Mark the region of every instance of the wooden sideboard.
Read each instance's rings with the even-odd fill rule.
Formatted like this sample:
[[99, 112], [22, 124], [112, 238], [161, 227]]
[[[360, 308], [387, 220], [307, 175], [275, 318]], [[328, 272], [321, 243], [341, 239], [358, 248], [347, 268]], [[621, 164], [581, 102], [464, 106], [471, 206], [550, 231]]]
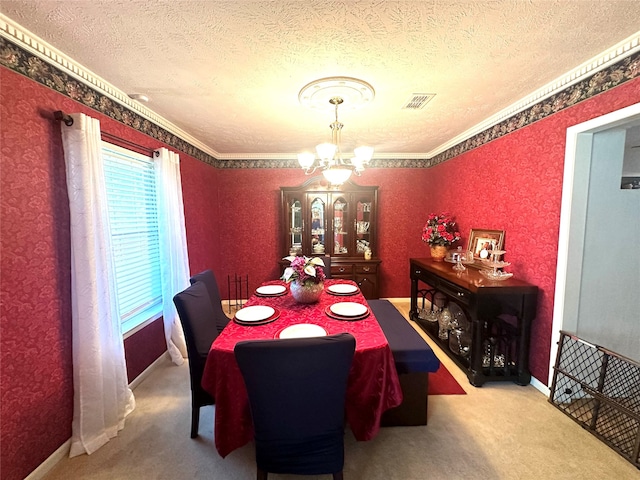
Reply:
[[[480, 386], [489, 381], [513, 381], [521, 385], [527, 385], [531, 379], [529, 368], [529, 347], [531, 324], [536, 315], [538, 287], [513, 278], [502, 281], [491, 281], [483, 277], [477, 269], [471, 268], [459, 273], [452, 269], [453, 264], [445, 262], [435, 262], [429, 258], [410, 259], [411, 301], [410, 315], [421, 327], [466, 374], [472, 386]], [[459, 335], [452, 339], [450, 330], [446, 340], [438, 336], [438, 323], [427, 319], [435, 301], [459, 313], [459, 323], [469, 330], [458, 329], [458, 334], [462, 331], [468, 340], [467, 348], [459, 349]]]

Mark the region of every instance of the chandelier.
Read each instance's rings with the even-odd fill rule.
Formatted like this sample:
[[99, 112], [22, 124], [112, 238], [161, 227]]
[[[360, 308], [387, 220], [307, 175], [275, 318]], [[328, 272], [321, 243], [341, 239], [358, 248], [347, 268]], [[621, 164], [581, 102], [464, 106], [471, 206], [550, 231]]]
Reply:
[[333, 106], [335, 113], [335, 121], [330, 124], [331, 132], [331, 142], [316, 145], [316, 154], [307, 152], [298, 154], [298, 162], [306, 175], [310, 175], [320, 169], [328, 182], [334, 185], [340, 185], [350, 178], [352, 173], [359, 177], [373, 156], [373, 147], [363, 146], [354, 149], [354, 156], [349, 159], [343, 158], [341, 147], [341, 132], [344, 125], [338, 120], [338, 107], [345, 102], [345, 96], [353, 104], [370, 101], [373, 97], [373, 88], [365, 82], [348, 77], [333, 77], [315, 81], [309, 84], [302, 89], [299, 96], [301, 102], [313, 108], [323, 108], [317, 102], [326, 102], [328, 96], [328, 103]]

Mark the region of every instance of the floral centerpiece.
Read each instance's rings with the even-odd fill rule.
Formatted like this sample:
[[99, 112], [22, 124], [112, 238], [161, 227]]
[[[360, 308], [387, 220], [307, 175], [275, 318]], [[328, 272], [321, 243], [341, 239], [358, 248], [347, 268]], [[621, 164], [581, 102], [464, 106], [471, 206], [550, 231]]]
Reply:
[[428, 218], [424, 226], [422, 234], [422, 241], [428, 244], [431, 248], [431, 255], [435, 261], [442, 261], [446, 255], [449, 246], [461, 238], [459, 231], [457, 231], [455, 222], [449, 213], [444, 212], [439, 214], [431, 213]]
[[300, 303], [313, 303], [318, 301], [324, 288], [323, 282], [326, 277], [324, 271], [324, 261], [320, 257], [290, 256], [283, 259], [290, 261], [290, 266], [286, 268], [281, 279], [288, 283], [292, 283], [290, 289], [294, 299]]

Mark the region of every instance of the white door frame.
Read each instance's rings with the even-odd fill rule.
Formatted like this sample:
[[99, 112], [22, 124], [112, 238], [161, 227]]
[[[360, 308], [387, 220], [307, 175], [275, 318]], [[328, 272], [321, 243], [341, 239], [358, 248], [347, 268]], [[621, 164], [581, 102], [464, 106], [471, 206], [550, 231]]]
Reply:
[[[590, 142], [592, 134], [629, 123], [640, 119], [640, 102], [630, 106], [567, 128], [563, 185], [558, 246], [557, 264], [552, 329], [548, 385], [551, 385], [557, 353], [557, 346], [560, 336], [560, 330], [568, 328], [564, 321], [565, 309], [575, 307], [567, 303], [567, 282], [570, 233], [574, 233], [574, 239], [576, 226], [584, 229], [584, 222], [574, 223], [572, 232], [572, 210], [575, 201], [581, 194], [578, 189], [574, 192], [578, 175], [576, 165], [577, 161], [590, 163]], [[583, 246], [574, 244], [570, 247], [575, 251]], [[580, 164], [580, 170], [584, 169], [586, 165]]]

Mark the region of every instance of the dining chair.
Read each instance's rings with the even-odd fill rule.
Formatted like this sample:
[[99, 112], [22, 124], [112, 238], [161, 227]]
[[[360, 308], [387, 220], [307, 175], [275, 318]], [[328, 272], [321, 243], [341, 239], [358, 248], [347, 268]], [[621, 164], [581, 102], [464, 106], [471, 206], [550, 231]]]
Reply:
[[331, 256], [327, 255], [323, 256], [320, 256], [324, 263], [324, 267], [323, 270], [327, 279], [331, 279], [332, 278], [331, 271]]
[[333, 474], [334, 480], [343, 480], [345, 402], [348, 376], [355, 349], [355, 339], [349, 332], [323, 337], [247, 341], [237, 342], [234, 353], [246, 385], [254, 427], [257, 473], [257, 480], [266, 480], [268, 472], [304, 475]]
[[187, 349], [192, 397], [191, 438], [198, 437], [200, 409], [203, 406], [212, 405], [216, 402], [213, 397], [201, 387], [201, 381], [204, 368], [211, 345], [218, 335], [218, 331], [213, 320], [214, 313], [206, 286], [203, 282], [197, 281], [190, 286], [174, 296], [173, 300], [177, 310], [184, 332]]
[[208, 269], [194, 275], [190, 279], [190, 283], [193, 284], [198, 281], [203, 282], [206, 286], [212, 306], [214, 314], [215, 322], [217, 326], [218, 332], [221, 332], [228, 323], [230, 319], [226, 316], [222, 307], [221, 298], [218, 285], [214, 274], [212, 270]]

